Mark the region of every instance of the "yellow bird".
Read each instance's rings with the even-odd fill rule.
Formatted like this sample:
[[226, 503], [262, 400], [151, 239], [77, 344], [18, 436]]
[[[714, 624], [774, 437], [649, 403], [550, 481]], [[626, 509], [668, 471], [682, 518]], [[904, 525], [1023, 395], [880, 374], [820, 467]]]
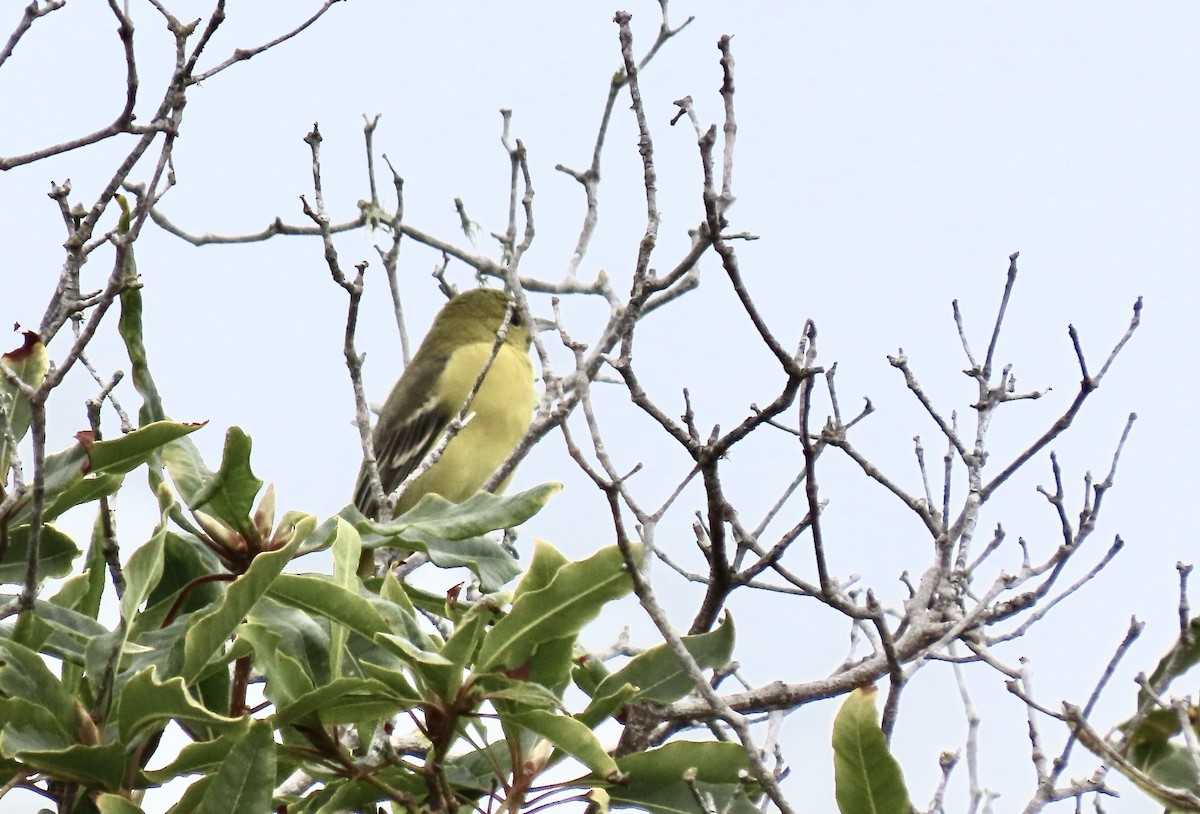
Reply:
[[[417, 467], [465, 404], [493, 349], [512, 297], [499, 290], [479, 288], [456, 295], [441, 309], [419, 349], [386, 400], [372, 435], [383, 492], [394, 491]], [[438, 461], [405, 489], [396, 503], [394, 517], [407, 512], [426, 494], [437, 494], [455, 503], [474, 495], [520, 441], [530, 424], [538, 400], [529, 353], [531, 334], [519, 311], [514, 311], [504, 340], [468, 409], [474, 418], [449, 442]], [[354, 503], [368, 517], [377, 518], [380, 506], [371, 494], [365, 461], [359, 473]]]

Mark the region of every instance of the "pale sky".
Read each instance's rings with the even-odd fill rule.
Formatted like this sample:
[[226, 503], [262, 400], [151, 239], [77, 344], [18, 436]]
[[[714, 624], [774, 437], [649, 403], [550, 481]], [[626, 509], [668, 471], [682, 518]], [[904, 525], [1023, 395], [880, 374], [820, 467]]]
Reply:
[[[779, 3], [673, 0], [670, 21], [696, 20], [664, 48], [640, 79], [655, 142], [662, 223], [655, 267], [674, 266], [700, 213], [699, 160], [690, 126], [669, 127], [675, 99], [691, 94], [702, 122], [720, 123], [718, 36], [734, 34], [738, 133], [731, 229], [761, 236], [736, 248], [749, 288], [780, 337], [794, 344], [806, 317], [817, 321], [822, 364], [838, 363], [839, 396], [847, 413], [869, 395], [878, 411], [852, 432], [855, 444], [913, 492], [920, 489], [911, 438], [919, 433], [937, 467], [945, 447], [885, 357], [902, 347], [937, 405], [967, 421], [974, 396], [949, 306], [959, 299], [976, 352], [985, 347], [1011, 252], [1020, 251], [1020, 275], [997, 356], [1014, 367], [1020, 389], [1054, 388], [1045, 398], [1001, 410], [991, 438], [997, 468], [1035, 439], [1072, 398], [1080, 378], [1066, 328], [1074, 323], [1094, 371], [1127, 326], [1135, 298], [1145, 296], [1144, 323], [1058, 450], [1075, 516], [1086, 470], [1103, 477], [1128, 412], [1139, 413], [1096, 533], [1068, 576], [1083, 574], [1118, 532], [1128, 543], [1113, 566], [1000, 656], [1031, 658], [1040, 702], [1083, 701], [1134, 614], [1149, 623], [1095, 713], [1102, 730], [1132, 714], [1134, 672], [1152, 669], [1175, 635], [1176, 560], [1192, 561], [1194, 535], [1179, 513], [1194, 502], [1195, 384], [1187, 360], [1195, 339], [1196, 266], [1200, 253], [1200, 56], [1195, 49], [1200, 7], [1183, 3]], [[174, 160], [179, 182], [161, 208], [185, 230], [249, 234], [275, 219], [304, 224], [297, 197], [312, 187], [306, 132], [321, 123], [326, 197], [334, 220], [352, 219], [366, 193], [361, 115], [382, 113], [375, 143], [404, 177], [406, 221], [463, 246], [454, 197], [485, 227], [479, 249], [499, 257], [490, 233], [506, 224], [508, 159], [500, 144], [500, 107], [513, 109], [513, 132], [529, 149], [538, 233], [521, 271], [552, 280], [564, 275], [584, 209], [581, 188], [553, 165], [587, 166], [610, 75], [620, 62], [612, 6], [599, 3], [393, 3], [349, 0], [297, 38], [192, 90]], [[341, 347], [346, 298], [330, 280], [317, 239], [288, 237], [248, 246], [195, 248], [149, 225], [138, 246], [151, 362], [170, 415], [212, 423], [193, 437], [216, 465], [225, 428], [236, 423], [254, 437], [256, 474], [277, 486], [279, 507], [329, 516], [347, 503], [360, 457]], [[77, 4], [39, 21], [0, 71], [0, 156], [21, 153], [107, 125], [124, 99], [121, 50], [104, 4]], [[701, 288], [643, 326], [635, 361], [652, 394], [675, 416], [688, 386], [701, 427], [731, 426], [783, 383], [712, 258], [704, 260]], [[45, 191], [67, 177], [88, 206], [128, 143], [118, 140], [0, 174], [1, 323], [37, 326], [62, 263], [62, 221]], [[899, 572], [925, 568], [931, 544], [909, 512], [832, 450], [821, 459], [831, 566], [841, 580], [857, 574], [889, 603], [904, 596]], [[838, 666], [848, 647], [845, 625], [803, 603], [759, 596], [734, 599], [743, 671], [752, 681], [819, 679]], [[633, 118], [621, 96], [602, 163], [600, 227], [579, 274], [628, 281], [646, 213]], [[938, 752], [961, 748], [966, 726], [949, 669], [935, 665], [921, 671], [907, 693], [893, 742], [917, 806], [926, 806], [938, 777]], [[613, 540], [603, 505], [551, 435], [523, 465], [511, 488], [562, 480], [567, 489], [524, 529], [578, 558]], [[1033, 791], [1023, 708], [994, 671], [967, 671], [983, 720], [980, 782], [1001, 794], [996, 810], [1020, 809]], [[610, 445], [653, 503], [687, 473], [688, 461], [615, 387], [600, 403]], [[344, 265], [370, 260], [360, 340], [369, 397], [380, 402], [401, 368], [385, 280], [368, 236], [352, 233], [337, 241]], [[828, 735], [836, 703], [821, 702], [790, 717], [783, 746], [794, 771], [784, 787], [810, 811], [835, 811]], [[1019, 567], [1018, 535], [1043, 555], [1059, 543], [1056, 516], [1033, 486], [1049, 483], [1049, 462], [1042, 454], [986, 510], [980, 534], [1002, 520], [1011, 540], [995, 567]], [[766, 433], [726, 464], [731, 499], [752, 526], [800, 465], [800, 449]], [[319, 3], [230, 3], [229, 20], [210, 46], [210, 63], [289, 29]], [[145, 117], [170, 68], [170, 40], [149, 4], [133, 1]], [[421, 336], [439, 301], [429, 275], [439, 256], [408, 241], [400, 257], [412, 338]], [[51, 448], [65, 447], [86, 422], [81, 402], [97, 388], [77, 374], [51, 415]], [[687, 500], [659, 530], [659, 543], [697, 567]], [[629, 602], [587, 634], [600, 648], [627, 622], [651, 644], [644, 616]], [[117, 518], [129, 552], [153, 523], [131, 493]], [[696, 592], [657, 568], [659, 586], [687, 627]], [[660, 24], [657, 2], [630, 3], [639, 54]], [[92, 354], [101, 370], [127, 369], [111, 321]], [[1158, 806], [1116, 779], [1123, 798], [1104, 802], [1108, 812], [1154, 811]], [[601, 309], [581, 302], [570, 312], [585, 342]], [[965, 809], [965, 768], [958, 769], [946, 810]], [[182, 20], [209, 13], [209, 3], [169, 4]], [[812, 570], [805, 537], [789, 554], [798, 569]], [[1096, 762], [1077, 748], [1072, 775], [1089, 776]], [[0, 13], [0, 38], [19, 18], [16, 3]], [[109, 269], [98, 259], [84, 269], [95, 288]], [[1056, 753], [1063, 733], [1043, 722], [1049, 748]], [[474, 284], [466, 267], [450, 266], [458, 286]], [[124, 388], [125, 408], [136, 412], [137, 395]]]

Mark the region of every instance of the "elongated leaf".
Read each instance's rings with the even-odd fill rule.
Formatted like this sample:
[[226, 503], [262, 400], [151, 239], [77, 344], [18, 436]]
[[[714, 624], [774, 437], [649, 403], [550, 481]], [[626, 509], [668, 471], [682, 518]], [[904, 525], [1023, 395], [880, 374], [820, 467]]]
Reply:
[[264, 695], [278, 707], [286, 705], [314, 690], [316, 686], [316, 679], [307, 668], [307, 664], [302, 662], [303, 655], [281, 645], [281, 637], [277, 632], [260, 624], [246, 624], [240, 625], [237, 631], [239, 640], [251, 643], [255, 657], [255, 666], [267, 680]]
[[153, 667], [138, 672], [125, 683], [116, 700], [112, 718], [119, 724], [122, 740], [128, 743], [145, 730], [160, 727], [172, 720], [184, 721], [195, 724], [202, 724], [218, 731], [234, 731], [242, 726], [241, 719], [216, 714], [193, 698], [180, 677], [160, 681]]
[[696, 792], [713, 801], [715, 811], [725, 814], [761, 814], [759, 807], [751, 800], [743, 787], [736, 784], [717, 785], [698, 781], [687, 783], [680, 780], [670, 784], [658, 785], [635, 784], [627, 786], [610, 786], [593, 790], [591, 794], [601, 793], [607, 796], [609, 805], [614, 809], [636, 809], [652, 814], [696, 814], [700, 809], [696, 801]]
[[204, 807], [204, 796], [207, 790], [214, 782], [214, 775], [206, 775], [198, 779], [185, 789], [177, 802], [169, 809], [167, 814], [210, 814]]
[[361, 667], [366, 675], [386, 685], [394, 696], [403, 699], [415, 699], [420, 698], [420, 694], [407, 679], [401, 669], [390, 667], [382, 667], [370, 662], [362, 662]]
[[236, 743], [204, 792], [202, 807], [204, 811], [223, 814], [260, 814], [269, 811], [276, 774], [276, 745], [271, 724], [258, 720], [251, 725], [245, 736]]
[[446, 762], [446, 779], [460, 790], [479, 795], [487, 793], [496, 779], [505, 777], [511, 770], [512, 754], [503, 741], [498, 741], [488, 746], [462, 755], [452, 756]]
[[[80, 442], [62, 451], [47, 456], [45, 463], [45, 486], [46, 520], [52, 519], [73, 506], [113, 492], [120, 484], [120, 477], [156, 455], [203, 425], [160, 421], [110, 441], [93, 442], [90, 431], [76, 435]], [[17, 507], [9, 523], [14, 527], [30, 522], [32, 510], [30, 494]]]
[[[70, 573], [76, 560], [82, 552], [70, 537], [53, 525], [43, 525], [39, 542], [38, 573], [39, 581], [49, 578], [60, 578]], [[14, 530], [10, 535], [8, 547], [0, 558], [0, 583], [20, 584], [24, 581], [30, 542], [30, 527], [26, 525]]]
[[596, 691], [602, 682], [607, 679], [611, 672], [602, 660], [582, 648], [577, 648], [573, 655], [572, 678], [577, 687], [589, 696], [595, 696]]
[[355, 722], [365, 717], [376, 718], [386, 718], [420, 703], [420, 698], [415, 695], [408, 697], [397, 696], [389, 685], [373, 679], [341, 678], [329, 684], [313, 690], [278, 710], [275, 716], [275, 726], [279, 727], [299, 721], [308, 716], [316, 713], [321, 723], [327, 725]]
[[516, 601], [508, 615], [497, 623], [486, 635], [477, 662], [478, 672], [496, 669], [509, 669], [526, 661], [537, 646], [543, 642], [577, 634], [586, 624], [594, 619], [605, 604], [628, 594], [632, 585], [619, 549], [613, 546], [601, 550], [588, 559], [562, 566], [544, 588], [524, 594]]
[[217, 608], [192, 618], [185, 640], [182, 675], [189, 683], [199, 677], [204, 667], [213, 656], [218, 653], [248, 612], [270, 588], [307, 535], [315, 526], [315, 518], [306, 515], [296, 525], [292, 538], [286, 546], [276, 551], [262, 553], [256, 556], [245, 573], [230, 584]]
[[[491, 531], [516, 526], [534, 516], [562, 486], [556, 483], [548, 483], [517, 494], [502, 495], [480, 492], [457, 505], [436, 495], [426, 495], [413, 509], [385, 524], [367, 522], [366, 526], [371, 531], [385, 537], [402, 536], [405, 529], [420, 529], [423, 533], [449, 540], [461, 540], [479, 536]], [[373, 547], [384, 541], [372, 538], [369, 544], [364, 534], [364, 547]]]
[[557, 572], [571, 561], [567, 557], [547, 542], [539, 539], [535, 539], [533, 555], [530, 565], [518, 585], [514, 594], [514, 601], [526, 593], [530, 593], [546, 587]]
[[24, 698], [0, 698], [0, 756], [11, 759], [26, 751], [62, 751], [74, 742], [74, 721], [63, 722], [60, 716], [36, 701]]
[[143, 809], [127, 798], [117, 794], [104, 793], [97, 796], [94, 801], [97, 808], [101, 814], [144, 814]]
[[211, 740], [195, 742], [185, 745], [171, 763], [161, 769], [144, 772], [144, 776], [151, 782], [161, 784], [183, 775], [199, 773], [212, 774], [229, 754], [234, 744], [244, 737], [252, 721], [248, 716], [237, 719], [238, 725], [229, 729], [222, 735]]
[[440, 655], [449, 662], [445, 667], [426, 663], [420, 671], [426, 684], [437, 697], [447, 704], [452, 704], [461, 687], [464, 669], [472, 662], [486, 624], [496, 616], [498, 611], [488, 603], [480, 602], [471, 608], [456, 625], [453, 633], [440, 650]]
[[168, 513], [175, 503], [169, 489], [164, 485], [157, 489], [160, 513], [159, 521], [149, 540], [135, 551], [130, 557], [124, 569], [126, 584], [125, 592], [121, 598], [121, 615], [127, 624], [131, 622], [137, 610], [151, 594], [162, 575], [164, 564], [164, 548], [167, 531]]
[[[33, 618], [50, 629], [51, 635], [41, 646], [42, 651], [83, 664], [83, 647], [88, 641], [108, 632], [108, 629], [93, 618], [54, 603], [35, 600]], [[17, 594], [0, 594], [0, 604], [17, 599]], [[11, 637], [12, 630], [4, 630], [0, 626], [0, 638]]]
[[[16, 753], [27, 769], [44, 773], [53, 777], [102, 788], [114, 789], [119, 788], [125, 772], [124, 747], [118, 743], [90, 746], [75, 744], [62, 749], [51, 750], [21, 749]], [[12, 736], [12, 728], [5, 727], [0, 737], [5, 754], [17, 742]]]
[[409, 512], [385, 524], [363, 521], [356, 525], [361, 534], [363, 547], [369, 549], [384, 545], [427, 553], [434, 564], [442, 568], [467, 567], [476, 573], [486, 594], [496, 591], [521, 571], [512, 557], [498, 544], [482, 536], [488, 532], [518, 525], [533, 516], [561, 488], [561, 484], [546, 484], [521, 493], [502, 496], [481, 492], [457, 505], [435, 495], [427, 495]]
[[[1129, 721], [1122, 725], [1129, 745], [1129, 756], [1137, 767], [1144, 769], [1174, 753], [1176, 747], [1169, 743], [1169, 739], [1180, 732], [1179, 718], [1169, 710], [1153, 709], [1150, 713], [1141, 717], [1139, 729], [1129, 732]], [[1149, 683], [1165, 693], [1173, 680], [1200, 663], [1200, 617], [1195, 617], [1190, 620], [1186, 637], [1179, 637], [1170, 650], [1161, 659], [1149, 679]], [[1142, 709], [1150, 703], [1144, 689], [1137, 693], [1138, 708]]]
[[61, 490], [52, 494], [47, 490], [47, 501], [42, 518], [47, 522], [55, 520], [69, 509], [115, 494], [124, 482], [124, 475], [108, 473], [94, 473], [75, 481]]
[[529, 662], [529, 680], [544, 686], [560, 697], [570, 682], [577, 639], [576, 634], [566, 636], [539, 643], [531, 655]]
[[743, 782], [749, 764], [744, 749], [738, 744], [725, 741], [673, 741], [659, 748], [627, 755], [618, 760], [618, 767], [628, 778], [628, 783], [650, 785], [678, 783], [686, 774], [693, 773], [697, 780], [717, 785]]
[[197, 538], [189, 534], [180, 534], [168, 530], [163, 543], [163, 569], [161, 577], [146, 601], [146, 610], [135, 618], [131, 635], [135, 637], [146, 631], [160, 627], [184, 587], [188, 585], [188, 591], [180, 606], [175, 609], [176, 614], [187, 614], [201, 609], [219, 600], [224, 585], [215, 581], [196, 583], [196, 579], [218, 573], [223, 569], [216, 555]]
[[[595, 693], [597, 697], [604, 696], [625, 684], [633, 685], [639, 690], [634, 700], [648, 699], [664, 703], [675, 701], [695, 689], [694, 681], [675, 654], [665, 642], [646, 650], [600, 684]], [[732, 654], [734, 642], [734, 627], [731, 615], [727, 614], [724, 621], [716, 630], [682, 638], [685, 647], [702, 669], [716, 668], [727, 664]]]
[[91, 443], [81, 440], [90, 457], [88, 472], [99, 473], [104, 472], [122, 474], [130, 471], [148, 460], [166, 445], [203, 427], [204, 423], [183, 423], [163, 420], [147, 425], [116, 439]]
[[76, 713], [75, 700], [48, 668], [39, 654], [11, 640], [0, 640], [0, 696], [26, 701], [42, 708], [56, 720], [62, 731], [73, 734], [76, 723]]
[[758, 810], [754, 802], [758, 795], [757, 787], [747, 780], [748, 762], [745, 752], [738, 744], [727, 742], [707, 742], [675, 741], [653, 750], [627, 755], [617, 761], [619, 769], [626, 776], [620, 784], [600, 784], [609, 796], [613, 807], [634, 807], [656, 814], [682, 814], [697, 811], [693, 788], [712, 797], [718, 811], [730, 814], [753, 814]]
[[190, 497], [189, 506], [200, 509], [223, 520], [245, 537], [251, 535], [250, 518], [254, 508], [254, 500], [264, 483], [253, 474], [250, 465], [251, 439], [237, 426], [227, 429], [220, 469], [210, 478], [201, 484], [199, 489]]
[[[337, 531], [332, 547], [334, 563], [332, 582], [349, 593], [356, 595], [360, 587], [357, 571], [362, 548], [358, 532], [348, 523], [338, 517], [337, 522]], [[335, 622], [331, 628], [331, 640], [330, 655], [332, 675], [336, 677], [343, 675], [342, 664], [350, 631], [349, 627]]]
[[177, 491], [189, 509], [198, 509], [202, 505], [197, 501], [203, 497], [205, 488], [209, 482], [215, 478], [215, 473], [207, 467], [197, 445], [190, 438], [181, 438], [167, 445], [162, 451], [162, 461]]
[[389, 634], [383, 634], [377, 637], [376, 641], [392, 652], [399, 656], [412, 667], [423, 671], [425, 666], [431, 666], [439, 668], [452, 668], [456, 665], [438, 652], [421, 649], [407, 639]]
[[474, 537], [463, 539], [448, 540], [432, 535], [426, 535], [418, 529], [410, 529], [405, 533], [403, 546], [428, 553], [431, 563], [441, 568], [467, 567], [479, 577], [481, 590], [486, 593], [495, 593], [520, 572], [520, 567], [511, 555], [497, 542], [486, 537]]
[[376, 634], [388, 632], [388, 626], [371, 602], [357, 593], [335, 583], [328, 577], [309, 574], [305, 575], [281, 574], [270, 587], [269, 594], [275, 600], [313, 615], [329, 619], [368, 639], [372, 639]]
[[[22, 346], [0, 356], [0, 361], [24, 383], [35, 389], [40, 387], [47, 371], [49, 362], [45, 347], [36, 333], [25, 330]], [[31, 415], [29, 403], [5, 377], [0, 376], [0, 408], [6, 412], [13, 439], [19, 442], [25, 435], [30, 427]], [[5, 434], [0, 433], [0, 483], [6, 482], [12, 453]]]
[[835, 718], [833, 729], [833, 739], [836, 798], [841, 814], [910, 814], [911, 807], [901, 768], [888, 749], [885, 737], [879, 725], [875, 702], [876, 690], [872, 687], [855, 689], [850, 693]]
[[52, 603], [62, 608], [76, 611], [94, 620], [99, 618], [101, 605], [107, 581], [105, 556], [106, 536], [105, 514], [98, 511], [93, 522], [92, 534], [85, 560], [82, 564], [82, 572], [64, 581], [61, 590], [51, 599]]
[[501, 713], [503, 720], [516, 724], [540, 736], [588, 766], [595, 774], [605, 778], [614, 777], [618, 771], [617, 763], [606, 751], [592, 730], [572, 717], [537, 709], [531, 709], [517, 713]]
[[118, 331], [124, 341], [132, 369], [132, 380], [136, 390], [143, 398], [143, 405], [139, 411], [139, 424], [144, 425], [167, 418], [149, 368], [142, 328], [143, 303], [140, 288], [136, 286], [129, 286], [122, 290], [120, 297], [121, 311], [118, 323]]
[[[46, 456], [43, 467], [45, 503], [47, 507], [57, 505], [59, 496], [66, 492], [79, 488], [88, 470], [88, 457], [82, 445], [74, 444], [66, 449]], [[10, 516], [10, 526], [17, 527], [31, 522], [32, 512], [32, 495], [30, 491], [18, 505]], [[45, 520], [51, 519], [47, 516]]]
[[528, 707], [544, 709], [562, 709], [562, 700], [549, 689], [532, 681], [512, 679], [499, 674], [492, 673], [480, 677], [471, 687], [472, 696], [481, 699], [495, 699], [515, 702]]

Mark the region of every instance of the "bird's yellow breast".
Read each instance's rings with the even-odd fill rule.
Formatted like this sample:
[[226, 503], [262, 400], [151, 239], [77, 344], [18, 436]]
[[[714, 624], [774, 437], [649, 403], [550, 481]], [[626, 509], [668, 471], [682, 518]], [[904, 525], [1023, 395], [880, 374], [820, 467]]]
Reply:
[[[538, 397], [533, 384], [533, 370], [528, 354], [506, 344], [501, 347], [469, 409], [475, 416], [450, 442], [439, 461], [408, 488], [397, 506], [397, 514], [406, 511], [425, 493], [436, 493], [453, 502], [461, 502], [474, 494], [512, 451], [530, 425]], [[437, 389], [441, 408], [456, 415], [470, 394], [480, 373], [491, 354], [493, 342], [464, 345], [453, 352], [439, 380]]]

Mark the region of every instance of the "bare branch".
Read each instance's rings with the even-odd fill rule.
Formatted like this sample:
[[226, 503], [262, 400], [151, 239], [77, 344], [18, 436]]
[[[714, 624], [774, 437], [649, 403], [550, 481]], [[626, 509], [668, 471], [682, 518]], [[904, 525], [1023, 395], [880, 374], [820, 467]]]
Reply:
[[[312, 15], [294, 28], [268, 42], [261, 45], [246, 49], [240, 48], [235, 50], [231, 56], [213, 68], [192, 77], [189, 84], [199, 84], [239, 62], [248, 60], [298, 35], [317, 21], [335, 4], [342, 0], [325, 0], [322, 6]], [[201, 49], [197, 49], [197, 55]]]
[[57, 10], [65, 5], [66, 0], [45, 0], [45, 6], [39, 6], [39, 0], [33, 0], [24, 9], [21, 19], [3, 47], [0, 51], [0, 67], [9, 58], [22, 37], [31, 27], [34, 21]]

